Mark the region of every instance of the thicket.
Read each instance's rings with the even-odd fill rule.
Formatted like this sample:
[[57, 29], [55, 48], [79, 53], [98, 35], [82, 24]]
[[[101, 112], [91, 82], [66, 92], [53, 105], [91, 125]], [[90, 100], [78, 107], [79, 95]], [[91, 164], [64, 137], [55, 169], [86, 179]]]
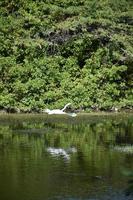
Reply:
[[0, 3], [0, 95], [0, 108], [18, 108], [22, 110], [33, 110], [35, 109], [40, 110], [45, 108], [62, 107], [65, 103], [72, 102], [74, 109], [92, 109], [109, 110], [115, 107], [122, 108], [133, 108], [133, 16], [133, 4], [132, 0], [33, 0], [1, 0]]

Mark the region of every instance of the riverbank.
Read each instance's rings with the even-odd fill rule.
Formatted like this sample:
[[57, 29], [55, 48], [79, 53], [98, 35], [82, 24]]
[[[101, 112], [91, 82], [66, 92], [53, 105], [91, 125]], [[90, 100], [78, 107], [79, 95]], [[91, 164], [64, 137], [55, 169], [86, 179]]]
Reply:
[[[106, 110], [97, 110], [93, 109], [85, 110], [73, 110], [68, 112], [74, 112], [79, 115], [79, 114], [82, 115], [104, 115], [102, 114], [107, 115], [121, 113], [133, 113], [133, 109], [120, 109], [114, 108], [112, 109], [104, 111]], [[0, 115], [5, 114], [46, 114], [45, 109], [26, 109], [10, 108], [5, 108], [0, 110]]]

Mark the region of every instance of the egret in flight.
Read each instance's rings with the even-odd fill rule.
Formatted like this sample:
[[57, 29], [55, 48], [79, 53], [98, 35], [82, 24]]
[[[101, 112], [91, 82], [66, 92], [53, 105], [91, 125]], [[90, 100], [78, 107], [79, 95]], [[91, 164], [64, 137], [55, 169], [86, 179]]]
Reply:
[[46, 110], [44, 111], [50, 115], [55, 114], [64, 114], [74, 117], [78, 116], [77, 115], [76, 113], [66, 113], [65, 111], [68, 106], [72, 104], [70, 103], [69, 103], [65, 105], [63, 109], [56, 109], [52, 110], [48, 109], [44, 109]]

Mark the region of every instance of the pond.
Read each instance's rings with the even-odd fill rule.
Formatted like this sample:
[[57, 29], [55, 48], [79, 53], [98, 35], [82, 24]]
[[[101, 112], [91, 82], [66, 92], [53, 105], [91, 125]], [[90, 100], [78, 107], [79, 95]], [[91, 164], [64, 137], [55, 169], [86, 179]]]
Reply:
[[16, 115], [10, 115], [6, 114], [0, 115], [0, 199], [3, 200], [131, 200], [133, 197], [133, 187], [132, 183], [133, 177], [133, 114], [125, 114], [111, 114], [97, 115], [99, 114], [80, 115], [74, 118], [67, 116], [57, 116], [41, 115], [37, 114], [33, 115], [29, 114], [25, 115], [20, 114]]

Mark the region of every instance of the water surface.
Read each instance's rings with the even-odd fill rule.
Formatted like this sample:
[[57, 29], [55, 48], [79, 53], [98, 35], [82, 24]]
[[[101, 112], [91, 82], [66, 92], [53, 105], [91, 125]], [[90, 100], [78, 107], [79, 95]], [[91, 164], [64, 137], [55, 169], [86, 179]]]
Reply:
[[116, 115], [83, 115], [73, 118], [66, 116], [31, 115], [1, 115], [0, 118], [0, 199], [3, 200], [83, 200], [131, 200], [133, 197], [131, 193], [126, 192], [130, 186], [129, 181], [133, 179], [128, 174], [133, 172], [133, 115], [121, 114]]

